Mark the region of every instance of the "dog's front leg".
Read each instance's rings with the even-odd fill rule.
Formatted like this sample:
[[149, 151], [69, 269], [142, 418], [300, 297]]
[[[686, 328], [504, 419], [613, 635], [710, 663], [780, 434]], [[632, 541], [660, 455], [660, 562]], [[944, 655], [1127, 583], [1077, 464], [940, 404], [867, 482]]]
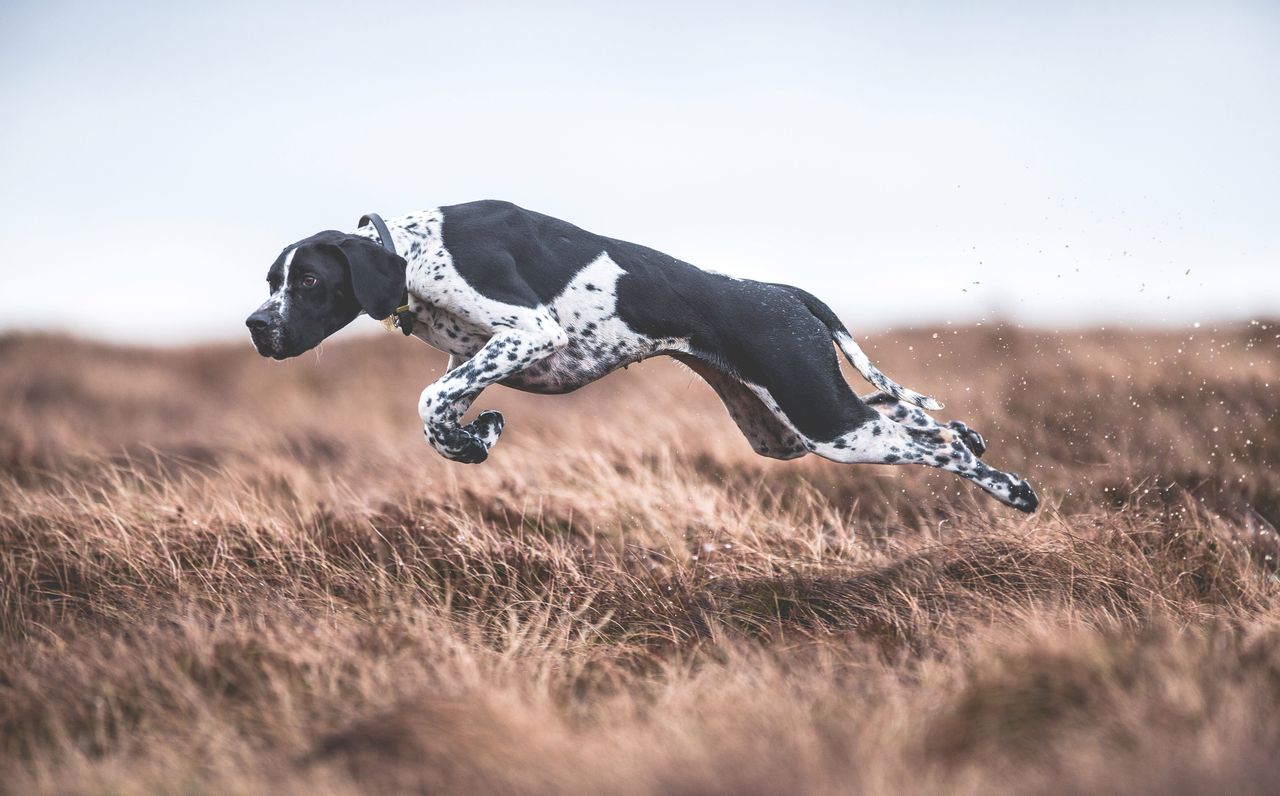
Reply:
[[439, 453], [449, 459], [466, 463], [483, 462], [503, 430], [503, 416], [495, 411], [482, 412], [471, 424], [459, 427], [459, 420], [482, 390], [489, 385], [502, 380], [555, 353], [567, 345], [567, 334], [549, 317], [542, 317], [528, 328], [500, 328], [474, 356], [449, 370], [442, 378], [427, 387], [421, 394], [418, 407], [426, 438]]

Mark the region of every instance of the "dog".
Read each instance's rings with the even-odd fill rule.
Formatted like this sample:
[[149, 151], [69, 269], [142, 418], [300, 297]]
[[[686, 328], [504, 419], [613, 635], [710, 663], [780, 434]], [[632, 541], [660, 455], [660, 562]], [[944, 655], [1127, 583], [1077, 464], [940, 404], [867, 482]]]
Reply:
[[[492, 383], [541, 394], [567, 393], [641, 359], [667, 354], [688, 366], [713, 388], [757, 453], [777, 459], [794, 459], [810, 453], [842, 463], [917, 464], [943, 469], [972, 481], [1004, 504], [1028, 513], [1040, 502], [1026, 479], [991, 468], [980, 459], [987, 447], [983, 437], [958, 421], [940, 423], [924, 411], [942, 408], [936, 400], [900, 386], [875, 367], [831, 309], [809, 292], [787, 285], [742, 279], [707, 271], [643, 246], [590, 233], [566, 222], [504, 202], [488, 200], [435, 208], [361, 226], [353, 232], [324, 231], [286, 247], [268, 270], [269, 299], [246, 320], [258, 353], [280, 360], [304, 353], [364, 313], [376, 319], [396, 318], [402, 329], [450, 356], [444, 375], [422, 391], [417, 407], [427, 441], [445, 458], [466, 463], [484, 462], [503, 431], [504, 420], [497, 411], [484, 411], [468, 424], [460, 421], [480, 393]], [[842, 377], [836, 347], [878, 391], [860, 399]]]

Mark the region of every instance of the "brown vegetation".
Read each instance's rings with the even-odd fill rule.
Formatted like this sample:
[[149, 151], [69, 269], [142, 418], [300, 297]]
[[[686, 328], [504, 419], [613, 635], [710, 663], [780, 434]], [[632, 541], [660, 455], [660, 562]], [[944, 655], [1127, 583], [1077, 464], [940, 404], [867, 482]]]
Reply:
[[275, 366], [240, 345], [151, 351], [21, 334], [0, 339], [0, 785], [13, 792], [286, 792], [649, 793], [1266, 792], [1280, 780], [1280, 586], [1274, 525], [1280, 524], [1280, 328], [1261, 323], [1193, 333], [1052, 333], [985, 327], [881, 335], [865, 347], [890, 375], [949, 403], [939, 417], [964, 419], [987, 436], [992, 463], [1031, 477], [1045, 503], [1031, 518], [999, 505], [959, 478], [918, 469], [849, 467], [812, 459], [786, 463], [755, 457], [707, 386], [671, 361], [649, 362], [563, 398], [492, 389], [476, 405], [505, 411], [508, 431], [485, 465], [445, 463], [420, 439], [415, 396], [443, 363], [423, 346], [392, 335], [330, 343], [321, 354]]

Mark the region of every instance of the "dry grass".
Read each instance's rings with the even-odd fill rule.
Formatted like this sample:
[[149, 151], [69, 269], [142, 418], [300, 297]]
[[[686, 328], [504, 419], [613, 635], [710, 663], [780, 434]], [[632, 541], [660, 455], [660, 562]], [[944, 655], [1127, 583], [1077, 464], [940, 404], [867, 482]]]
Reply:
[[867, 346], [893, 376], [949, 402], [941, 416], [963, 418], [988, 436], [991, 462], [1033, 478], [1045, 505], [1030, 518], [1000, 506], [954, 476], [917, 470], [774, 462], [753, 455], [707, 387], [672, 362], [646, 363], [567, 397], [547, 398], [494, 389], [477, 406], [505, 410], [509, 429], [490, 462], [474, 468], [441, 461], [421, 439], [413, 404], [443, 363], [423, 347], [392, 335], [337, 344], [282, 367], [260, 360], [243, 345], [154, 352], [27, 335], [0, 339], [0, 788], [16, 792], [350, 793], [386, 791], [533, 793], [1268, 792], [1280, 776], [1280, 587], [1274, 525], [1280, 524], [1280, 329], [1270, 323], [1185, 334], [1047, 334], [988, 327], [884, 335]]

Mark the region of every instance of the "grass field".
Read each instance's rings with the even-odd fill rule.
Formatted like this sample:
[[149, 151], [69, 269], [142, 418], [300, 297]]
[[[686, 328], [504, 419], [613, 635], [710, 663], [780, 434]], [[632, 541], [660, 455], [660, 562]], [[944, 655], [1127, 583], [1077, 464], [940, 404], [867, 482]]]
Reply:
[[444, 362], [424, 346], [391, 334], [336, 343], [281, 366], [259, 358], [244, 344], [171, 350], [111, 347], [51, 336], [0, 337], [0, 790], [17, 793], [703, 793], [1276, 792], [1280, 769], [1280, 325], [1258, 322], [1182, 332], [1041, 333], [1004, 327], [946, 327], [863, 338], [866, 350], [890, 376], [947, 402], [939, 418], [964, 420], [987, 436], [991, 464], [1030, 477], [1044, 503], [1031, 517], [1001, 506], [960, 478], [921, 469], [842, 466], [812, 458], [780, 463], [754, 455], [708, 387], [672, 361], [647, 362], [566, 397], [540, 397], [493, 388], [476, 405], [504, 411], [508, 429], [488, 462], [473, 467], [442, 461], [422, 439], [415, 398]]

